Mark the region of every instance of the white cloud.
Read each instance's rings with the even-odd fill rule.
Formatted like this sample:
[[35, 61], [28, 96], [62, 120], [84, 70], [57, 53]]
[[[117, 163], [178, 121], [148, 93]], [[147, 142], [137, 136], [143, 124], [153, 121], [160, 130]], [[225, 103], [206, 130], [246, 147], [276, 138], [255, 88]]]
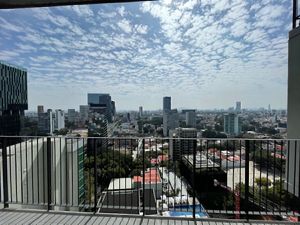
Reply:
[[90, 17], [94, 15], [93, 11], [91, 10], [90, 6], [86, 5], [74, 5], [76, 6], [72, 6], [72, 9], [80, 16], [90, 16]]
[[146, 25], [141, 25], [143, 24], [139, 25], [135, 25], [135, 28], [138, 33], [142, 34], [146, 34], [148, 30], [148, 26]]
[[22, 32], [23, 30], [23, 28], [17, 25], [10, 23], [4, 19], [2, 18], [0, 18], [0, 27], [3, 29], [15, 32]]
[[[172, 95], [175, 103], [183, 107], [190, 103], [192, 107], [221, 106], [235, 101], [236, 94], [243, 98], [250, 97], [249, 102], [254, 102], [249, 91], [254, 89], [262, 79], [275, 88], [284, 96], [285, 87], [283, 82], [287, 75], [287, 32], [289, 23], [287, 17], [287, 0], [272, 5], [268, 0], [252, 2], [240, 0], [197, 0], [177, 1], [160, 1], [140, 3], [133, 7], [118, 4], [109, 6], [100, 5], [67, 7], [56, 9], [34, 9], [25, 15], [23, 11], [10, 11], [0, 17], [4, 29], [0, 29], [0, 59], [11, 60], [29, 69], [30, 88], [39, 97], [32, 96], [30, 101], [36, 103], [43, 95], [41, 90], [47, 88], [47, 95], [57, 98], [59, 92], [69, 96], [65, 91], [73, 91], [75, 96], [85, 95], [89, 91], [98, 91], [109, 92], [116, 97], [118, 108], [135, 107], [134, 105], [148, 103], [125, 100], [129, 94], [131, 99], [149, 99], [149, 106], [156, 103], [152, 108], [160, 108], [161, 96], [166, 94]], [[271, 89], [268, 85], [261, 93], [267, 96]], [[75, 99], [67, 99], [70, 104], [82, 104]], [[231, 91], [238, 81], [237, 94]], [[285, 105], [280, 96], [278, 105]], [[215, 96], [222, 96], [223, 102]], [[264, 101], [269, 101], [265, 96]]]
[[122, 6], [117, 9], [117, 10], [119, 14], [123, 17], [125, 14], [125, 8], [126, 7]]
[[129, 21], [125, 19], [123, 19], [117, 23], [118, 25], [124, 32], [129, 33], [132, 31], [132, 27]]

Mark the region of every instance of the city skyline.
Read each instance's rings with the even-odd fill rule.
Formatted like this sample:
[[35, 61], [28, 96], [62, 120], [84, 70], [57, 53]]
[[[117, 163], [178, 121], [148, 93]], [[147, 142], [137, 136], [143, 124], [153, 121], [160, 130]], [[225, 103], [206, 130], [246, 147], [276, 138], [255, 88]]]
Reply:
[[[228, 112], [232, 111], [237, 112], [235, 108], [234, 107], [234, 102], [233, 101], [232, 105], [230, 105], [226, 107], [205, 108], [185, 107], [181, 106], [177, 107], [172, 107], [180, 111], [190, 110], [201, 111], [221, 111]], [[117, 109], [116, 107], [116, 112], [139, 112], [141, 106], [143, 112], [155, 112], [159, 111], [163, 112], [163, 104], [161, 104], [161, 106], [155, 109], [156, 108], [150, 109], [145, 108], [141, 105], [136, 108], [130, 109]], [[81, 104], [83, 105], [78, 105], [73, 107], [67, 108], [59, 108], [54, 106], [53, 108], [47, 107], [45, 107], [46, 109], [57, 110], [62, 110], [66, 112], [70, 109], [74, 109], [77, 112], [79, 112], [81, 107], [84, 106], [88, 106], [88, 104]], [[242, 107], [242, 110], [251, 110], [249, 111], [264, 110], [269, 111], [268, 107], [269, 105], [265, 106], [249, 107]], [[27, 110], [28, 113], [36, 112], [39, 110], [37, 110], [39, 106], [43, 106], [43, 107], [46, 105], [37, 105], [37, 106]], [[285, 108], [271, 108], [271, 110], [288, 110]]]
[[43, 105], [47, 108], [75, 108], [87, 104], [86, 93], [109, 93], [116, 102], [117, 111], [124, 110], [137, 110], [141, 104], [145, 110], [162, 109], [162, 96], [172, 96], [172, 108], [193, 108], [202, 109], [227, 108], [234, 105], [235, 100], [241, 101], [244, 108], [257, 108], [271, 104], [272, 108], [286, 109], [287, 89], [287, 46], [288, 32], [291, 28], [290, 18], [291, 1], [282, 1], [270, 4], [271, 1], [261, 1], [251, 2], [222, 0], [218, 1], [189, 1], [185, 3], [168, 1], [103, 5], [92, 5], [50, 8], [5, 10], [0, 13], [0, 25], [0, 59], [28, 69], [28, 102], [30, 111], [35, 110], [37, 105]]

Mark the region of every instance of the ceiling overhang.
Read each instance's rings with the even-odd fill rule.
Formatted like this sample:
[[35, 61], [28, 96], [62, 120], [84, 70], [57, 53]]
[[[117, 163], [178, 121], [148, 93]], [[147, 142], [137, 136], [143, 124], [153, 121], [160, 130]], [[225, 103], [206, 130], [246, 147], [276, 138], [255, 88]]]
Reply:
[[[62, 6], [69, 5], [93, 4], [100, 4], [107, 3], [105, 4], [112, 3], [119, 3], [134, 2], [145, 1], [143, 0], [0, 0], [0, 9], [6, 9], [21, 8], [42, 7]], [[152, 1], [150, 0], [149, 0], [147, 1]]]

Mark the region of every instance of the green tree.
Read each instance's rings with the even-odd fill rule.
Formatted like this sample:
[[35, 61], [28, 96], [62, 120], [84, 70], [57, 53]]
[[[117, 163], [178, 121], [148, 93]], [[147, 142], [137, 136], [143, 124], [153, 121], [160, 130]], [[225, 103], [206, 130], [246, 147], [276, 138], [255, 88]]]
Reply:
[[64, 129], [56, 130], [54, 131], [53, 134], [58, 135], [65, 135], [70, 131], [66, 128], [62, 128]]
[[207, 138], [227, 138], [227, 135], [223, 133], [210, 130], [204, 130], [206, 131], [202, 132], [202, 137]]
[[266, 188], [270, 186], [271, 186], [272, 183], [271, 180], [264, 177], [260, 178], [257, 178], [255, 179], [255, 183], [259, 186], [265, 187]]

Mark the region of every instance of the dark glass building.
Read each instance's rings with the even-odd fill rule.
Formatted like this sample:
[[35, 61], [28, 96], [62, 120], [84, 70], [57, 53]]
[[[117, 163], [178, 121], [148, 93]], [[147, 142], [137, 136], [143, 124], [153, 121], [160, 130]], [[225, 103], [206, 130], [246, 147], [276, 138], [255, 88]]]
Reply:
[[21, 132], [23, 124], [24, 111], [28, 109], [27, 84], [27, 72], [26, 70], [10, 64], [0, 61], [0, 135], [21, 135]]
[[115, 108], [115, 103], [111, 101], [111, 96], [108, 94], [89, 93], [88, 96], [88, 103], [90, 111], [90, 112], [97, 113], [104, 115], [108, 122], [111, 123], [112, 121], [113, 116]]
[[163, 97], [163, 112], [169, 112], [171, 109], [171, 97], [165, 96], [167, 97]]

